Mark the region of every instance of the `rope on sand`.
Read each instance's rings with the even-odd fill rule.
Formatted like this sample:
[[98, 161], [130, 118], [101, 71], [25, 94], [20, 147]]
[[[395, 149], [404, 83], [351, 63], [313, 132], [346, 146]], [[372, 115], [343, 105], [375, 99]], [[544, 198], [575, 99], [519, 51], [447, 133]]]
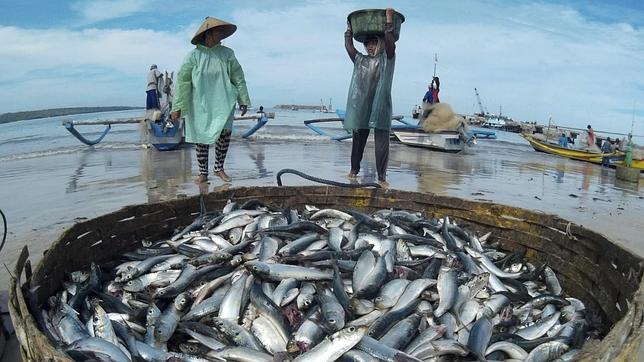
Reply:
[[349, 188], [364, 188], [368, 187], [381, 188], [381, 186], [377, 183], [346, 183], [329, 180], [315, 177], [293, 169], [282, 169], [276, 174], [278, 186], [282, 186], [281, 178], [282, 174], [289, 173], [297, 175], [310, 181], [316, 182], [333, 186]]

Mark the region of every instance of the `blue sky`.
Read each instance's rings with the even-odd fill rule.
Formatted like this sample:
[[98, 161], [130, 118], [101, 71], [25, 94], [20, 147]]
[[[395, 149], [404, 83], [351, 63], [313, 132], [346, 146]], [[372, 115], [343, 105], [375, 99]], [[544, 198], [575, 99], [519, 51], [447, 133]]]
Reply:
[[54, 107], [108, 105], [143, 105], [146, 73], [151, 63], [157, 63], [161, 69], [176, 70], [191, 47], [189, 40], [205, 16], [214, 16], [238, 24], [238, 31], [224, 43], [234, 50], [245, 71], [253, 106], [286, 103], [316, 104], [332, 97], [334, 106], [344, 108], [352, 66], [342, 46], [347, 14], [356, 9], [395, 6], [406, 17], [398, 47], [393, 93], [395, 113], [409, 114], [412, 107], [420, 102], [432, 74], [434, 52], [438, 54], [437, 72], [441, 79], [441, 100], [450, 104], [459, 113], [477, 112], [473, 88], [478, 88], [485, 107], [496, 113], [502, 105], [503, 113], [518, 119], [547, 123], [550, 116], [556, 124], [581, 127], [589, 123], [599, 130], [626, 132], [635, 113], [635, 134], [644, 134], [644, 2], [623, 0], [607, 2], [567, 1], [461, 1], [455, 2], [433, 1], [208, 1], [126, 0], [44, 1], [0, 1], [0, 113]]

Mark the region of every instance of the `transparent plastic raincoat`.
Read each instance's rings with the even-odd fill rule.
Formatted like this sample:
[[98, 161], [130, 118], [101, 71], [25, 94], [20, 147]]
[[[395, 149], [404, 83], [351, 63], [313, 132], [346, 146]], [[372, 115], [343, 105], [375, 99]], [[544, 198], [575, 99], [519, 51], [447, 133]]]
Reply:
[[395, 56], [388, 58], [385, 51], [381, 51], [378, 55], [372, 56], [357, 53], [354, 64], [353, 73], [349, 89], [346, 113], [344, 121], [344, 128], [348, 130], [363, 129], [379, 129], [389, 131], [391, 127], [392, 107], [391, 91], [395, 61]]
[[176, 92], [171, 111], [181, 111], [186, 121], [185, 136], [186, 142], [192, 143], [211, 144], [215, 142], [224, 128], [231, 130], [235, 104], [251, 106], [243, 71], [234, 54], [233, 50], [222, 45], [216, 45], [210, 48], [198, 44], [186, 57], [178, 73], [175, 88]]

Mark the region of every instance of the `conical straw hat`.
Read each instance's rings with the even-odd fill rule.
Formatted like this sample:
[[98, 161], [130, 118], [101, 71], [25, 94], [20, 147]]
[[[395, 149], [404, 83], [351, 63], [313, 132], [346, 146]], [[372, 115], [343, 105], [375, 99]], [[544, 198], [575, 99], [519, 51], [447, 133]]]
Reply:
[[208, 30], [217, 27], [222, 27], [222, 39], [226, 38], [233, 34], [237, 29], [236, 25], [232, 24], [216, 18], [212, 17], [206, 17], [206, 18], [193, 37], [191, 41], [192, 44], [195, 45], [199, 43], [203, 34]]

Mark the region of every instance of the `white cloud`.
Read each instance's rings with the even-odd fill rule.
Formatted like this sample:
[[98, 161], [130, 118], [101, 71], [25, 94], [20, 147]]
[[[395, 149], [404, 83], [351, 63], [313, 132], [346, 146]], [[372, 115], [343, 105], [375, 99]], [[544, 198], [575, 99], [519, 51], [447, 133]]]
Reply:
[[82, 15], [84, 23], [90, 24], [102, 21], [130, 16], [137, 13], [144, 11], [153, 3], [151, 0], [91, 0], [89, 1], [79, 1], [71, 4], [71, 8]]
[[4, 111], [40, 108], [61, 105], [89, 104], [100, 105], [104, 104], [106, 93], [113, 99], [109, 104], [137, 105], [143, 103], [140, 99], [145, 85], [145, 77], [151, 63], [157, 63], [160, 68], [176, 69], [191, 46], [186, 42], [191, 31], [183, 31], [176, 33], [160, 32], [143, 29], [128, 30], [114, 29], [87, 29], [76, 31], [64, 29], [50, 29], [46, 31], [11, 27], [0, 27], [0, 38], [7, 40], [0, 49], [0, 68], [3, 72], [0, 76], [0, 109]]
[[[439, 55], [438, 74], [441, 78], [441, 100], [452, 104], [457, 111], [467, 113], [476, 111], [473, 88], [478, 87], [485, 106], [495, 113], [502, 104], [504, 113], [516, 118], [544, 122], [551, 116], [556, 123], [572, 126], [582, 126], [590, 122], [598, 129], [627, 131], [630, 126], [632, 103], [644, 97], [644, 32], [642, 27], [626, 23], [604, 23], [593, 21], [564, 5], [479, 3], [436, 4], [405, 2], [398, 5], [406, 18], [398, 45], [393, 95], [396, 112], [405, 114], [420, 101], [432, 74], [434, 52]], [[202, 11], [195, 10], [195, 20], [177, 32], [140, 29], [50, 29], [46, 31], [11, 27], [0, 27], [0, 38], [4, 40], [0, 52], [0, 84], [12, 83], [11, 90], [0, 86], [0, 111], [41, 107], [44, 98], [56, 105], [55, 97], [64, 99], [64, 105], [85, 104], [102, 104], [105, 98], [112, 104], [139, 104], [149, 63], [157, 63], [161, 68], [176, 69], [191, 47], [189, 40], [202, 18]], [[343, 2], [298, 2], [293, 5], [270, 9], [246, 7], [232, 12], [227, 19], [238, 25], [238, 31], [224, 43], [233, 49], [244, 69], [254, 105], [297, 102], [314, 104], [332, 97], [335, 106], [344, 107], [352, 66], [344, 50], [343, 37], [348, 13], [359, 8], [374, 7], [373, 3]], [[133, 14], [143, 4], [126, 8], [115, 6], [107, 13], [86, 11], [86, 18], [98, 19], [100, 14], [108, 14], [112, 17]], [[92, 67], [101, 71], [82, 80], [59, 70], [81, 69], [84, 73]], [[52, 94], [50, 89], [62, 81], [66, 86]], [[97, 91], [91, 92], [92, 84], [101, 84]], [[644, 133], [644, 125], [639, 125], [639, 133]]]

